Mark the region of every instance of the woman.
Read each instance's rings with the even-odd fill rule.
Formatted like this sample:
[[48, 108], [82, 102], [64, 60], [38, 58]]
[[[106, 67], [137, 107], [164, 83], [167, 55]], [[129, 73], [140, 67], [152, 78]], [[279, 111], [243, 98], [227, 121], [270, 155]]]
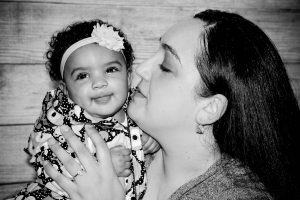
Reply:
[[[137, 88], [128, 110], [129, 114], [141, 128], [155, 138], [161, 145], [161, 149], [154, 157], [148, 168], [148, 186], [144, 199], [299, 199], [299, 165], [296, 161], [296, 152], [299, 152], [299, 131], [300, 111], [291, 87], [282, 61], [276, 49], [270, 40], [256, 25], [236, 14], [210, 10], [196, 14], [193, 18], [176, 24], [160, 38], [160, 47], [157, 53], [136, 69], [136, 77]], [[49, 164], [45, 163], [48, 174], [69, 193], [72, 199], [122, 199], [124, 194], [113, 170], [109, 168], [111, 164], [109, 153], [100, 137], [91, 127], [87, 130], [97, 149], [97, 155], [100, 165], [92, 158], [72, 134], [70, 130], [66, 130], [65, 135], [75, 150], [85, 170], [78, 175], [73, 182], [60, 174]], [[55, 143], [50, 146], [70, 170], [79, 169], [77, 164]]]

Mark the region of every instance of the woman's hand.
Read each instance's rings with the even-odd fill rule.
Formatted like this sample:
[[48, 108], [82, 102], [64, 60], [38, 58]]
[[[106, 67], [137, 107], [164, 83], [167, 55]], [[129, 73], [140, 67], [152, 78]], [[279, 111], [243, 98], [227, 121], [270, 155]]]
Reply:
[[142, 141], [143, 148], [144, 154], [151, 154], [155, 153], [160, 149], [160, 145], [156, 140], [151, 137], [146, 133], [144, 132], [142, 135], [141, 139]]
[[96, 158], [90, 154], [84, 145], [79, 140], [68, 126], [64, 126], [61, 128], [61, 132], [77, 155], [81, 165], [54, 140], [53, 138], [48, 141], [49, 145], [52, 150], [57, 156], [63, 164], [66, 169], [71, 175], [73, 178], [71, 179], [58, 172], [49, 162], [45, 162], [44, 166], [47, 173], [57, 184], [67, 192], [72, 200], [95, 200], [99, 199], [112, 200], [120, 200], [125, 199], [125, 192], [117, 176], [112, 163], [110, 152], [105, 142], [95, 129], [91, 125], [86, 125], [86, 132], [92, 140], [96, 150]]

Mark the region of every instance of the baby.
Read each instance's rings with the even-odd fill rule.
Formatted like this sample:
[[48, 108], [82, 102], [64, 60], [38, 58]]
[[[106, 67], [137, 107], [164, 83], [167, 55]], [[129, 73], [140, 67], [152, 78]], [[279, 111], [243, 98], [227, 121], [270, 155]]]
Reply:
[[126, 199], [142, 199], [146, 188], [146, 175], [144, 157], [144, 151], [152, 154], [160, 148], [157, 142], [145, 133], [143, 133], [127, 115], [126, 110], [129, 94], [130, 72], [134, 57], [132, 47], [120, 30], [100, 20], [74, 23], [52, 37], [50, 43], [50, 47], [46, 55], [48, 60], [46, 64], [51, 78], [59, 83], [57, 89], [48, 92], [43, 101], [41, 114], [36, 123], [29, 139], [27, 151], [31, 156], [30, 162], [37, 172], [37, 179], [19, 192], [14, 199], [68, 199], [67, 193], [60, 188], [45, 172], [42, 163], [45, 160], [51, 163], [60, 172], [72, 180], [81, 175], [83, 169], [79, 169], [73, 174], [68, 173], [57, 157], [52, 152], [47, 143], [48, 139], [53, 137], [75, 158], [77, 157], [62, 135], [60, 129], [62, 125], [68, 125], [80, 140], [85, 143], [90, 153], [95, 155], [96, 151], [90, 139], [85, 133], [85, 124], [93, 124], [105, 140], [111, 151], [114, 167], [126, 192]]

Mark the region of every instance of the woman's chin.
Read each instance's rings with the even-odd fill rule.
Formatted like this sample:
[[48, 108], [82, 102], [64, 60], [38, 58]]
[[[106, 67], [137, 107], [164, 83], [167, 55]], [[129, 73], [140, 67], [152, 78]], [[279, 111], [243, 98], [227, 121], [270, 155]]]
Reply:
[[142, 122], [144, 121], [143, 117], [144, 118], [141, 111], [142, 111], [142, 108], [133, 103], [130, 103], [127, 110], [128, 115], [141, 129], [143, 125], [144, 127], [144, 124]]
[[137, 120], [136, 117], [136, 108], [133, 102], [130, 102], [129, 106], [128, 104], [127, 112], [129, 116], [129, 117], [135, 121]]

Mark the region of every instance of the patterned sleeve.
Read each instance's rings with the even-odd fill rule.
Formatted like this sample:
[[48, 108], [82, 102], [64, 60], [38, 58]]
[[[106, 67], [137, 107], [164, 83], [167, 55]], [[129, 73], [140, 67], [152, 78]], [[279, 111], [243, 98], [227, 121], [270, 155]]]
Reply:
[[[30, 135], [27, 148], [23, 149], [31, 156], [29, 162], [34, 168], [36, 172], [36, 180], [29, 184], [15, 195], [13, 199], [18, 200], [24, 200], [28, 199], [33, 200], [41, 200], [45, 198], [51, 198], [55, 200], [68, 199], [66, 194], [46, 173], [42, 164], [42, 159], [48, 161], [62, 173], [66, 174], [70, 176], [67, 172], [63, 171], [62, 166], [57, 157], [53, 154], [51, 150], [48, 146], [47, 141], [49, 138], [53, 137], [59, 141], [61, 145], [66, 144], [64, 140], [61, 135], [58, 135], [58, 132], [63, 122], [63, 118], [56, 113], [51, 111], [53, 104], [52, 98], [53, 94], [53, 91], [47, 93], [43, 101], [42, 106], [42, 111], [34, 126], [34, 128]], [[49, 122], [49, 117], [52, 119]]]

